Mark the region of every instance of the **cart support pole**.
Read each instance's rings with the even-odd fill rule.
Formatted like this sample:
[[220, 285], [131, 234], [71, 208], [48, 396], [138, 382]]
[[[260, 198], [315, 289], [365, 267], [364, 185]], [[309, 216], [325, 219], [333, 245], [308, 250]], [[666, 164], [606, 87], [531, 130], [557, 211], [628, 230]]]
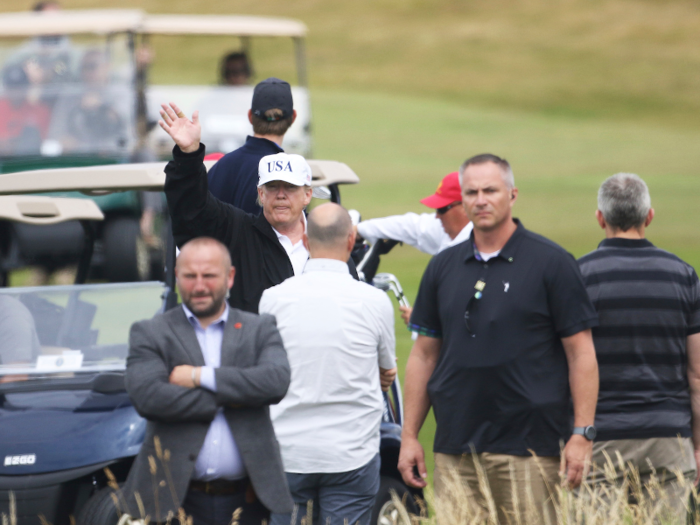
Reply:
[[300, 86], [304, 87], [308, 87], [308, 83], [306, 63], [305, 46], [304, 39], [300, 38], [294, 38], [295, 51], [296, 57], [296, 61], [298, 77], [298, 82]]
[[95, 238], [95, 231], [93, 226], [89, 220], [81, 220], [80, 223], [84, 232], [84, 239], [83, 248], [78, 265], [74, 284], [84, 284], [87, 279], [93, 254]]

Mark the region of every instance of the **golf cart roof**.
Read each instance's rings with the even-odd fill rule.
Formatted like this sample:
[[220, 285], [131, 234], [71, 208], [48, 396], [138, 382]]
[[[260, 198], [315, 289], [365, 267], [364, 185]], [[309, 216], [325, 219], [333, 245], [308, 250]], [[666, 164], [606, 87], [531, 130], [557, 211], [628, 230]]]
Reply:
[[[155, 163], [123, 164], [74, 168], [53, 169], [29, 171], [0, 175], [0, 195], [69, 191], [81, 191], [87, 194], [96, 195], [114, 192], [133, 190], [162, 191], [165, 182], [164, 161]], [[350, 167], [341, 162], [324, 160], [308, 160], [312, 173], [312, 186], [326, 186], [330, 184], [354, 184], [359, 182], [359, 178]], [[217, 161], [206, 161], [205, 165], [208, 169]]]
[[38, 12], [29, 11], [25, 12], [0, 13], [0, 37], [29, 37], [60, 34], [64, 35], [75, 34], [102, 34], [132, 31], [136, 33], [143, 23], [144, 13], [140, 10], [112, 9], [106, 10], [69, 10]]
[[39, 196], [22, 196], [12, 195], [10, 196], [0, 196], [0, 219], [36, 225], [43, 225], [54, 224], [74, 220], [104, 220], [104, 215], [94, 201], [86, 199]]
[[0, 13], [0, 37], [29, 37], [60, 34], [64, 35], [79, 34], [104, 34], [126, 32], [172, 35], [192, 34], [207, 35], [290, 37], [305, 37], [307, 30], [306, 25], [299, 21], [291, 19], [247, 16], [213, 15], [150, 15], [139, 9], [96, 9], [92, 10], [63, 10], [57, 11]]
[[209, 15], [156, 15], [146, 15], [140, 32], [150, 34], [181, 35], [185, 34], [247, 36], [294, 37], [304, 37], [308, 31], [305, 24], [297, 20], [290, 19], [249, 16]]

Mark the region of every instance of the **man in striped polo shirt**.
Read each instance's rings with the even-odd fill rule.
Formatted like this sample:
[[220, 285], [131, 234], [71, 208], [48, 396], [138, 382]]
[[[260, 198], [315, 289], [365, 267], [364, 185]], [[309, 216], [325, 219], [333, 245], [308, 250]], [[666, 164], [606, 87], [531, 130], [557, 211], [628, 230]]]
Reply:
[[[579, 263], [589, 295], [599, 314], [600, 326], [592, 328], [600, 375], [600, 389], [595, 424], [598, 435], [593, 450], [593, 462], [600, 466], [605, 464], [604, 450], [617, 466], [616, 452], [639, 469], [643, 483], [651, 476], [650, 462], [665, 485], [673, 506], [682, 517], [687, 495], [679, 484], [675, 472], [680, 470], [689, 482], [696, 481], [696, 461], [700, 462], [700, 286], [695, 269], [676, 256], [655, 246], [645, 238], [645, 230], [655, 216], [645, 182], [635, 174], [619, 173], [605, 180], [599, 189], [597, 219], [606, 236], [597, 249], [581, 258]], [[593, 474], [593, 481], [604, 482], [602, 474]], [[618, 471], [618, 481], [622, 482], [624, 474]]]

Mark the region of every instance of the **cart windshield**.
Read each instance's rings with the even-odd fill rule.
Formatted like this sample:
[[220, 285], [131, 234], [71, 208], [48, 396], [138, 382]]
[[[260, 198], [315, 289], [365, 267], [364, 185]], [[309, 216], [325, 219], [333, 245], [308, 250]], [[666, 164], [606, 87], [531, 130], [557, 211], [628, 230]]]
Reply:
[[135, 91], [136, 68], [126, 35], [114, 35], [107, 37], [72, 37], [58, 35], [33, 38], [27, 41], [0, 40], [0, 68], [2, 79], [0, 87], [0, 158], [82, 156], [123, 157], [133, 149], [136, 140], [135, 123], [137, 105]]
[[104, 284], [0, 289], [0, 383], [67, 378], [125, 369], [130, 326], [135, 322], [150, 318], [162, 310], [165, 284], [157, 282], [146, 283]]

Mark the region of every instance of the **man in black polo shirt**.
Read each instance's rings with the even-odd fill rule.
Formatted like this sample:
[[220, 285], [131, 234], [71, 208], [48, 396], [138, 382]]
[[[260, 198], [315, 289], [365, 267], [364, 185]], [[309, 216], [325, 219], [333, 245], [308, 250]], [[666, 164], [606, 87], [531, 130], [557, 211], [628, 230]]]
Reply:
[[[613, 459], [618, 485], [624, 481], [625, 473], [620, 471], [616, 457], [619, 452], [625, 463], [631, 463], [639, 472], [641, 481], [646, 484], [653, 474], [662, 482], [677, 519], [684, 517], [689, 488], [696, 479], [696, 460], [700, 459], [700, 283], [694, 269], [674, 255], [656, 247], [645, 238], [645, 231], [655, 215], [645, 182], [635, 174], [619, 173], [607, 179], [599, 188], [597, 219], [606, 236], [596, 250], [578, 260], [589, 295], [599, 313], [600, 325], [592, 330], [600, 371], [600, 388], [596, 425], [599, 435], [594, 445], [593, 462], [602, 467], [606, 462], [605, 453]], [[596, 470], [593, 475], [593, 482], [605, 483], [611, 478]], [[678, 484], [677, 472], [683, 473], [688, 483]]]
[[[405, 383], [405, 418], [399, 464], [405, 482], [416, 487], [425, 486], [424, 454], [417, 435], [432, 404], [437, 424], [435, 439], [435, 488], [437, 498], [450, 497], [445, 483], [454, 469], [466, 484], [465, 497], [486, 510], [486, 503], [481, 495], [472, 450], [485, 470], [501, 524], [511, 521], [517, 511], [525, 518], [527, 508], [546, 509], [553, 519], [551, 493], [560, 476], [560, 441], [568, 440], [561, 460], [562, 474], [571, 488], [581, 483], [591, 453], [598, 384], [597, 367], [590, 329], [597, 324], [597, 315], [587, 295], [575, 260], [556, 244], [525, 229], [510, 211], [518, 195], [510, 167], [506, 160], [487, 154], [470, 158], [460, 167], [463, 203], [474, 228], [470, 240], [442, 252], [431, 261], [423, 277], [411, 320], [411, 329], [420, 333], [408, 360]], [[570, 424], [570, 395], [574, 410], [574, 436]], [[513, 500], [513, 489], [518, 493], [518, 504]], [[531, 454], [538, 455], [539, 468]]]
[[262, 208], [257, 202], [258, 165], [261, 158], [283, 152], [282, 143], [285, 134], [296, 118], [290, 85], [285, 81], [272, 77], [258, 83], [255, 87], [251, 107], [247, 115], [253, 127], [254, 135], [246, 137], [246, 143], [239, 148], [225, 155], [212, 166], [208, 173], [209, 189], [214, 196], [223, 201], [256, 216], [261, 213]]

